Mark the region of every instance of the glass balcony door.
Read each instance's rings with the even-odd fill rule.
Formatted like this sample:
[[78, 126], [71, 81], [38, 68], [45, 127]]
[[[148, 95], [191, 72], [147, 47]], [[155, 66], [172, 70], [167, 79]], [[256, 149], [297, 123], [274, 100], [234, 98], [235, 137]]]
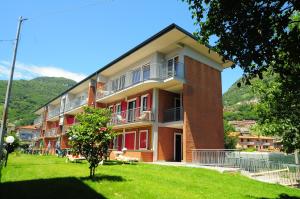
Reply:
[[135, 119], [135, 112], [136, 104], [136, 100], [135, 100], [128, 102], [128, 119], [127, 117], [128, 122], [133, 122]]
[[176, 76], [178, 64], [179, 59], [177, 55], [176, 57], [172, 57], [174, 58], [168, 60], [167, 65], [167, 77], [172, 77]]

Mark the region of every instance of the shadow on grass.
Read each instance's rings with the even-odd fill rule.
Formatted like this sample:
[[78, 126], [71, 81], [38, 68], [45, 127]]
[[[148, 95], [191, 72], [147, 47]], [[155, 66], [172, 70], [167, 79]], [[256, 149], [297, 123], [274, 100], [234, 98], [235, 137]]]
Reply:
[[122, 165], [126, 164], [127, 165], [137, 165], [137, 163], [136, 162], [128, 163], [130, 162], [125, 162], [114, 160], [106, 160], [108, 161], [104, 161], [103, 165], [107, 166]]
[[300, 197], [296, 196], [291, 196], [287, 194], [281, 193], [283, 194], [281, 194], [277, 197], [273, 198], [272, 196], [272, 198], [266, 197], [257, 197], [249, 196], [249, 198], [262, 199], [300, 199]]
[[96, 182], [102, 181], [106, 181], [119, 182], [125, 181], [127, 180], [120, 176], [103, 175], [95, 175], [95, 177], [94, 178], [86, 177], [82, 177], [79, 179], [84, 180], [88, 180]]
[[[99, 199], [106, 198], [102, 194], [98, 193], [85, 184], [80, 180], [76, 178], [72, 177], [67, 177], [69, 178], [64, 178], [44, 179], [23, 181], [11, 182], [0, 183], [0, 198], [11, 199], [17, 199], [21, 198], [23, 199], [27, 198], [34, 199], [38, 198], [49, 199], [59, 198], [68, 199], [77, 199], [81, 198], [88, 199]], [[108, 178], [107, 176], [104, 178]]]

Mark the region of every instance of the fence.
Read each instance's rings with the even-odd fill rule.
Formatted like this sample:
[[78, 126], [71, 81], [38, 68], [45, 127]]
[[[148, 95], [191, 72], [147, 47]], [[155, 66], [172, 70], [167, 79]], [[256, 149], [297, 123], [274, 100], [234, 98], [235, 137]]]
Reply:
[[197, 149], [192, 151], [192, 159], [193, 163], [198, 164], [209, 166], [226, 167], [235, 168], [239, 168], [243, 174], [258, 180], [266, 182], [274, 183], [278, 183], [284, 185], [295, 186], [299, 186], [300, 182], [300, 165], [292, 164], [287, 164], [278, 162], [270, 161], [269, 159], [258, 157], [250, 157], [237, 150], [205, 150]]

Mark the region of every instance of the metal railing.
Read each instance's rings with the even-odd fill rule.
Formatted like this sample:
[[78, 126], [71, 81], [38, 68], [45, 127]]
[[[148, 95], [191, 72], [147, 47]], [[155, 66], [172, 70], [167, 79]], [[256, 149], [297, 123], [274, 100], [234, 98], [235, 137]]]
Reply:
[[43, 120], [43, 116], [41, 115], [37, 117], [34, 121], [34, 125], [41, 124]]
[[78, 99], [72, 100], [68, 103], [66, 104], [65, 108], [65, 112], [69, 111], [84, 105], [87, 104], [87, 98], [86, 98], [82, 100]]
[[164, 116], [163, 121], [166, 122], [179, 121], [183, 120], [183, 107], [176, 107], [174, 108], [168, 109], [164, 112]]
[[55, 107], [57, 108], [51, 109], [48, 111], [47, 119], [50, 119], [54, 117], [59, 115], [60, 111], [60, 107]]
[[283, 185], [298, 186], [300, 185], [300, 165], [291, 164], [287, 164], [279, 162], [275, 162], [264, 158], [250, 158], [242, 154], [242, 152], [236, 150], [214, 149], [196, 149], [192, 151], [192, 163], [208, 166], [226, 167], [233, 168], [239, 168], [246, 175], [250, 177], [261, 181], [274, 183], [278, 183]]
[[157, 73], [153, 73], [149, 72], [149, 76], [143, 77], [143, 72], [142, 67], [139, 74], [140, 75], [133, 75], [134, 71], [130, 71], [124, 74], [125, 78], [123, 86], [119, 81], [117, 86], [114, 88], [112, 88], [113, 82], [112, 80], [107, 82], [103, 87], [102, 89], [98, 89], [97, 91], [96, 98], [99, 99], [113, 94], [119, 91], [123, 90], [127, 88], [145, 81], [152, 80], [165, 80], [172, 77], [180, 79], [184, 79], [185, 76], [184, 71], [184, 67], [185, 67], [183, 63], [174, 63], [171, 65], [166, 64], [168, 63], [151, 63], [150, 66], [150, 71], [153, 70], [157, 71]]
[[115, 125], [131, 123], [135, 122], [148, 121], [154, 121], [154, 115], [152, 111], [142, 111], [141, 108], [136, 108], [132, 109], [128, 109], [128, 110], [117, 113], [113, 113], [112, 115], [112, 119], [111, 120], [110, 125]]
[[58, 136], [57, 131], [58, 133], [58, 128], [51, 128], [51, 129], [45, 132], [45, 137], [49, 137], [47, 138], [51, 137], [55, 137]]

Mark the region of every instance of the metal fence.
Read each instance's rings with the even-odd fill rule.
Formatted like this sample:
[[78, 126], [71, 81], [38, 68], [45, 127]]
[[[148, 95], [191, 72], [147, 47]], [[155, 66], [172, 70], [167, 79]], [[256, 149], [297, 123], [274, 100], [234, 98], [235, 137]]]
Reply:
[[292, 164], [287, 164], [280, 162], [275, 162], [268, 159], [259, 157], [255, 158], [243, 155], [241, 151], [235, 150], [227, 150], [211, 149], [209, 150], [197, 149], [192, 151], [192, 159], [193, 163], [208, 166], [224, 167], [233, 168], [239, 168], [243, 174], [255, 179], [266, 182], [273, 183], [278, 183], [284, 185], [295, 186], [299, 186], [300, 182], [300, 165]]

